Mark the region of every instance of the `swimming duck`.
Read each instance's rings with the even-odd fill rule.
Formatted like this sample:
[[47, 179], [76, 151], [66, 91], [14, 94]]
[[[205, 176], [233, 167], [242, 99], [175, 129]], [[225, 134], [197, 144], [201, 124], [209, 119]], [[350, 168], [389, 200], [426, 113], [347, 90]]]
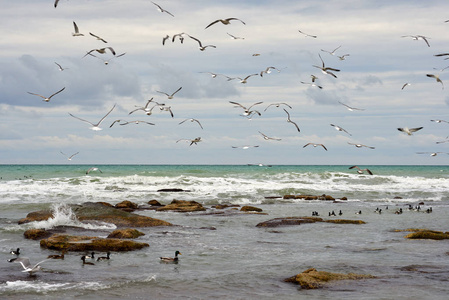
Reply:
[[85, 255], [81, 257], [82, 262], [83, 260], [83, 265], [86, 265], [84, 264], [89, 265], [93, 265], [95, 264], [91, 262], [87, 262], [85, 261], [86, 257]]
[[160, 257], [160, 259], [162, 262], [173, 263], [178, 262], [178, 254], [181, 255], [183, 255], [178, 251], [175, 252], [175, 256], [174, 258], [168, 257]]
[[15, 249], [17, 250], [12, 250], [11, 249], [10, 254], [15, 255], [17, 255], [17, 257], [20, 253], [20, 248]]
[[64, 257], [66, 252], [64, 249], [61, 254], [62, 255], [50, 255], [46, 258], [49, 259], [60, 259], [64, 260]]
[[108, 260], [110, 259], [110, 253], [108, 250], [107, 255], [108, 256], [103, 257], [105, 256], [101, 257], [99, 257], [98, 256], [97, 261]]

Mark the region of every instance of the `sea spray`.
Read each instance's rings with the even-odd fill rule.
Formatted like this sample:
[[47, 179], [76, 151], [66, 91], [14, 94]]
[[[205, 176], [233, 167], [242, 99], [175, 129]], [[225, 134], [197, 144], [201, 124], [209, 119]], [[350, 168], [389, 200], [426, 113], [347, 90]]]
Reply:
[[28, 224], [30, 228], [38, 228], [51, 229], [60, 226], [67, 226], [78, 227], [93, 230], [98, 229], [111, 230], [116, 229], [116, 226], [113, 224], [102, 222], [95, 221], [94, 223], [90, 223], [84, 222], [79, 221], [76, 215], [68, 205], [63, 203], [52, 204], [52, 217], [44, 221], [32, 222]]

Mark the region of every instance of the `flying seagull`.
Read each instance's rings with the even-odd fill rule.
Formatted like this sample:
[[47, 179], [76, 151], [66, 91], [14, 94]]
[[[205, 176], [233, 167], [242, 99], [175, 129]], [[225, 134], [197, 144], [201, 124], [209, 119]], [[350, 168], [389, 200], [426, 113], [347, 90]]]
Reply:
[[424, 127], [412, 128], [405, 127], [403, 128], [397, 128], [399, 131], [407, 133], [408, 136], [412, 135], [412, 133], [418, 131], [422, 129]]
[[351, 134], [341, 127], [333, 124], [329, 124], [332, 126], [338, 131], [344, 132], [351, 136], [353, 135]]
[[94, 49], [93, 49], [87, 52], [83, 57], [84, 57], [91, 54], [92, 52], [96, 51], [101, 54], [105, 54], [106, 52], [106, 50], [110, 50], [113, 55], [115, 56], [116, 54], [115, 50], [111, 47], [104, 47], [106, 48]]
[[441, 122], [448, 123], [449, 123], [449, 122], [444, 120], [438, 119], [434, 120], [430, 120], [430, 121], [438, 123], [443, 123]]
[[258, 145], [247, 145], [243, 146], [230, 146], [235, 149], [238, 148], [242, 148], [240, 149], [246, 150], [250, 148], [256, 148], [260, 146]]
[[322, 63], [322, 67], [314, 65], [313, 66], [317, 68], [321, 69], [321, 70], [324, 74], [328, 74], [334, 77], [335, 78], [337, 78], [337, 76], [333, 73], [329, 71], [333, 71], [337, 72], [341, 71], [338, 69], [327, 67], [326, 67], [324, 62], [321, 57], [320, 54], [318, 54]]
[[92, 125], [94, 127], [90, 128], [95, 131], [98, 131], [103, 129], [99, 127], [100, 125], [103, 121], [112, 111], [115, 108], [116, 104], [114, 104], [114, 105], [110, 111], [103, 117], [101, 118], [99, 122], [95, 124], [90, 122], [90, 121], [85, 120], [75, 116], [69, 113], [69, 115], [84, 122], [86, 122]]
[[163, 105], [158, 105], [161, 111], [166, 111], [170, 112], [171, 117], [172, 117], [173, 119], [174, 115], [171, 109], [171, 106], [165, 106], [165, 104]]
[[272, 140], [281, 141], [281, 140], [280, 138], [276, 138], [270, 137], [266, 135], [260, 131], [258, 131], [263, 137], [265, 140]]
[[344, 106], [350, 111], [351, 111], [357, 110], [362, 111], [366, 109], [357, 108], [349, 106], [339, 101], [338, 102]]
[[291, 110], [292, 108], [289, 104], [285, 103], [273, 103], [269, 105], [263, 110], [266, 111], [270, 106], [281, 107], [279, 106], [284, 105], [290, 108]]
[[237, 77], [240, 81], [240, 83], [245, 84], [246, 84], [248, 79], [253, 76], [260, 75], [256, 73], [255, 74], [251, 74], [245, 77], [246, 78]]
[[156, 91], [156, 92], [164, 94], [169, 98], [167, 99], [173, 99], [173, 96], [183, 88], [181, 87], [179, 88], [174, 92], [172, 94], [168, 94], [168, 93], [160, 91]]
[[41, 95], [29, 92], [26, 92], [32, 95], [35, 95], [40, 97], [43, 98], [43, 101], [48, 102], [49, 102], [52, 97], [61, 92], [65, 89], [65, 87], [60, 90], [56, 92], [50, 96], [49, 97], [45, 97]]
[[428, 47], [430, 47], [430, 45], [427, 39], [428, 39], [430, 38], [420, 35], [405, 35], [401, 37], [410, 37], [414, 40], [418, 40], [420, 39], [424, 40]]
[[148, 107], [151, 102], [152, 104], [153, 98], [149, 99], [144, 107], [139, 107], [136, 109], [130, 112], [129, 111], [129, 115], [139, 110], [142, 110], [146, 113], [144, 114], [151, 115], [152, 113], [152, 109], [153, 111], [154, 107], [158, 105], [159, 103], [156, 102], [156, 103], [153, 107], [149, 108]]
[[245, 116], [251, 115], [254, 112], [255, 112], [259, 115], [261, 115], [260, 112], [257, 111], [252, 111], [251, 108], [256, 105], [262, 104], [264, 102], [257, 102], [248, 107], [248, 108], [239, 103], [231, 101], [229, 101], [230, 103], [238, 106], [242, 108], [243, 108], [244, 112], [242, 115]]
[[305, 33], [300, 30], [298, 30], [299, 32], [300, 33], [306, 36], [307, 37], [317, 38], [317, 36], [316, 35], [312, 35]]
[[227, 33], [231, 38], [235, 40], [238, 39], [246, 39], [243, 37], [238, 37], [233, 35], [229, 33]]
[[103, 60], [104, 64], [106, 65], [110, 64], [109, 63], [112, 59], [120, 57], [126, 54], [126, 52], [118, 55], [113, 56], [113, 57], [108, 59], [104, 59], [100, 57], [98, 57], [91, 53], [89, 53], [89, 55], [97, 58]]
[[189, 147], [190, 146], [194, 144], [197, 145], [198, 142], [201, 142], [201, 137], [197, 137], [197, 138], [191, 140], [189, 139], [183, 139], [177, 140], [176, 144], [177, 143], [180, 141], [185, 141], [190, 142], [190, 143]]
[[198, 123], [198, 124], [201, 128], [202, 130], [203, 128], [200, 122], [196, 119], [192, 118], [187, 118], [189, 119], [186, 119], [180, 122], [179, 125], [185, 123], [183, 122], [189, 121]]
[[402, 90], [407, 86], [412, 85], [409, 83], [404, 83], [401, 89]]
[[449, 154], [449, 153], [445, 152], [415, 152], [418, 154], [430, 154], [430, 156], [435, 157], [433, 156], [437, 156], [437, 155], [442, 153], [447, 154]]
[[145, 121], [138, 120], [132, 121], [127, 121], [121, 120], [125, 123], [118, 124], [121, 125], [127, 125], [132, 123], [137, 124], [144, 123], [150, 125], [154, 125], [156, 124]]
[[24, 270], [21, 272], [27, 272], [31, 275], [36, 272], [40, 270], [41, 270], [40, 264], [43, 262], [49, 260], [47, 259], [43, 260], [32, 266], [29, 260], [29, 258], [25, 257], [16, 257], [18, 258], [9, 259], [8, 262], [20, 263], [22, 266]]
[[174, 16], [174, 15], [168, 11], [163, 9], [162, 7], [154, 2], [151, 2], [156, 6], [157, 6], [158, 9], [161, 13], [165, 13], [164, 12], [172, 16], [173, 18]]
[[245, 25], [247, 24], [241, 20], [237, 18], [228, 18], [226, 19], [219, 19], [215, 21], [214, 21], [205, 27], [205, 29], [206, 29], [211, 26], [219, 22], [220, 22], [225, 25], [229, 25], [231, 20], [237, 20], [244, 24]]
[[299, 133], [300, 131], [300, 129], [298, 125], [290, 119], [290, 115], [288, 111], [286, 109], [282, 109], [286, 112], [287, 116], [287, 121], [288, 123], [292, 123], [296, 128]]
[[431, 74], [426, 74], [426, 76], [431, 78], [435, 78], [438, 83], [439, 81], [442, 85], [442, 89], [444, 89], [444, 85], [440, 78], [439, 79], [439, 75]]
[[79, 153], [80, 152], [77, 152], [69, 156], [64, 153], [61, 151], [59, 152], [66, 157], [69, 161], [71, 161], [73, 157]]
[[375, 147], [365, 145], [361, 144], [352, 143], [348, 142], [349, 145], [353, 145], [358, 148], [365, 147], [369, 148], [370, 149], [375, 149]]
[[368, 174], [373, 175], [373, 174], [369, 169], [365, 168], [366, 169], [361, 169], [357, 166], [356, 165], [354, 166], [349, 167], [349, 169], [353, 169], [355, 168], [357, 169], [357, 173], [362, 174], [363, 174], [363, 171], [367, 171]]
[[341, 46], [342, 45], [339, 46], [333, 50], [332, 51], [328, 51], [323, 49], [321, 49], [321, 51], [326, 52], [332, 55], [335, 55], [335, 51], [339, 49]]
[[67, 69], [69, 68], [64, 68], [59, 64], [56, 62], [55, 63], [58, 67], [60, 71], [65, 71], [63, 70]]
[[209, 45], [203, 46], [200, 40], [192, 36], [188, 35], [190, 38], [198, 42], [199, 44], [199, 50], [203, 51], [208, 47], [216, 48], [216, 46], [214, 45]]
[[107, 43], [107, 41], [100, 37], [90, 32], [89, 33], [90, 35], [94, 37], [98, 40], [103, 41], [101, 42]]
[[280, 73], [280, 70], [275, 67], [271, 66], [270, 66], [268, 67], [264, 70], [259, 73], [260, 76], [263, 77], [263, 73], [268, 74], [270, 74], [272, 69], [279, 71], [277, 72]]
[[323, 147], [323, 149], [327, 151], [327, 148], [322, 144], [308, 143], [304, 145], [303, 148], [304, 148], [310, 145], [314, 145], [312, 146], [315, 147], [319, 146]]
[[318, 87], [319, 89], [323, 89], [323, 87], [315, 83], [313, 79], [312, 78], [312, 82], [310, 83], [302, 81], [299, 81], [303, 84], [305, 84], [309, 85], [313, 87]]
[[95, 167], [92, 167], [90, 168], [86, 171], [86, 174], [90, 174], [88, 173], [95, 171], [99, 171], [101, 174], [102, 172], [99, 168]]
[[75, 20], [74, 22], [73, 20], [74, 30], [76, 32], [72, 33], [72, 36], [84, 36], [84, 34], [80, 33], [79, 34], [79, 29], [76, 23], [75, 24]]
[[55, 9], [57, 7], [59, 0], [55, 0], [54, 5]]
[[347, 56], [350, 56], [350, 54], [346, 54], [339, 56], [337, 54], [337, 57], [341, 60], [345, 60], [346, 55]]

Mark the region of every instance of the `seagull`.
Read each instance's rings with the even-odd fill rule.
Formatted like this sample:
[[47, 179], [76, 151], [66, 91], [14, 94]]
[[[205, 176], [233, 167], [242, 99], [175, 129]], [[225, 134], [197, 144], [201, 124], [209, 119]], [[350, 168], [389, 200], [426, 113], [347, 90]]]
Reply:
[[155, 106], [162, 105], [156, 102], [154, 103], [156, 103], [153, 107], [149, 108], [148, 109], [149, 104], [153, 101], [153, 98], [149, 99], [144, 107], [140, 107], [130, 112], [129, 111], [129, 115], [139, 110], [143, 110], [146, 114], [147, 115], [151, 115], [153, 110]]
[[99, 171], [101, 174], [102, 172], [99, 168], [95, 167], [93, 167], [89, 168], [86, 172], [86, 174], [88, 174], [93, 171]]
[[325, 64], [320, 55], [321, 54], [318, 54], [322, 63], [322, 67], [314, 65], [313, 66], [317, 68], [321, 69], [321, 70], [324, 74], [328, 74], [334, 77], [335, 78], [337, 78], [337, 76], [333, 73], [329, 71], [329, 70], [337, 72], [341, 71], [338, 69], [327, 67], [325, 67]]
[[175, 16], [169, 12], [166, 10], [165, 10], [159, 5], [151, 1], [156, 7], [157, 5], [158, 10], [162, 13], [164, 13], [164, 12], [172, 16], [173, 17]]
[[426, 76], [431, 78], [435, 78], [438, 83], [439, 81], [442, 85], [442, 89], [444, 89], [444, 85], [440, 78], [439, 79], [439, 75], [431, 74], [426, 74]]
[[245, 25], [247, 24], [241, 20], [237, 18], [228, 18], [226, 19], [219, 19], [215, 21], [214, 21], [205, 27], [205, 29], [206, 29], [211, 26], [219, 22], [220, 22], [225, 25], [229, 25], [231, 20], [237, 20], [244, 24]]
[[[449, 56], [449, 53], [441, 53], [439, 54], [433, 55], [437, 57], [444, 56]], [[445, 60], [449, 59], [449, 58], [445, 58]]]
[[109, 63], [112, 59], [120, 57], [126, 54], [127, 53], [121, 53], [123, 54], [113, 56], [112, 58], [106, 59], [105, 59], [98, 57], [91, 53], [89, 53], [89, 55], [97, 58], [103, 60], [104, 64], [106, 65], [110, 64]]
[[289, 104], [285, 103], [273, 103], [269, 105], [263, 110], [266, 111], [270, 106], [274, 106], [279, 107], [282, 105], [284, 105], [290, 108], [291, 110], [292, 108]]
[[373, 175], [373, 174], [370, 170], [366, 168], [367, 169], [361, 169], [357, 166], [352, 166], [348, 168], [351, 169], [357, 168], [355, 169], [357, 169], [357, 173], [362, 174], [363, 174], [363, 171], [367, 171], [368, 174]]
[[317, 88], [322, 89], [323, 87], [314, 83], [313, 79], [312, 78], [312, 83], [305, 82], [303, 81], [299, 81], [303, 84], [306, 84], [311, 86], [314, 87], [319, 87]]
[[186, 35], [188, 36], [189, 35], [183, 32], [181, 33], [180, 33], [173, 35], [172, 40], [172, 42], [174, 42], [177, 36], [178, 37], [179, 37], [180, 42], [183, 43], [184, 39], [185, 34]]
[[295, 122], [291, 121], [289, 112], [285, 109], [282, 109], [286, 112], [287, 116], [287, 121], [288, 123], [292, 123], [296, 128], [298, 132], [300, 132], [300, 128], [298, 126]]
[[210, 74], [212, 78], [215, 78], [220, 75], [221, 76], [227, 77], [228, 79], [228, 81], [235, 79], [236, 78], [232, 78], [225, 75], [216, 73], [208, 72], [198, 72], [201, 73], [206, 73]]
[[353, 145], [358, 148], [365, 147], [372, 149], [375, 149], [375, 147], [365, 145], [361, 144], [352, 143], [348, 142], [349, 145]]
[[350, 56], [350, 54], [345, 54], [341, 56], [336, 55], [338, 56], [337, 57], [341, 60], [345, 60], [346, 55], [347, 56]]
[[203, 51], [208, 47], [216, 48], [216, 46], [214, 45], [209, 45], [203, 46], [200, 40], [192, 36], [188, 35], [190, 38], [198, 42], [199, 44], [199, 50]]
[[52, 97], [61, 92], [65, 89], [65, 87], [60, 90], [56, 92], [50, 96], [49, 97], [45, 97], [41, 95], [29, 92], [26, 92], [32, 95], [35, 95], [40, 97], [43, 98], [43, 101], [48, 102], [49, 102]]
[[64, 68], [59, 64], [56, 62], [55, 63], [58, 67], [60, 71], [65, 71], [63, 70], [67, 69], [69, 68]]
[[274, 69], [278, 71], [279, 74], [280, 72], [280, 70], [275, 67], [271, 66], [269, 67], [268, 67], [264, 70], [259, 73], [260, 76], [263, 77], [263, 73], [270, 74], [272, 69]]
[[402, 90], [407, 86], [412, 85], [409, 83], [404, 83], [401, 89]]
[[[137, 120], [133, 121], [122, 121], [125, 122], [118, 125], [127, 125], [132, 123], [137, 124], [144, 123], [150, 125], [154, 125], [156, 124], [152, 123], [146, 121]], [[118, 121], [120, 121], [119, 119]]]
[[167, 93], [160, 91], [156, 91], [156, 92], [164, 94], [169, 98], [167, 99], [173, 99], [173, 96], [183, 88], [181, 87], [179, 88], [174, 92], [170, 95]]
[[305, 33], [300, 30], [298, 30], [299, 32], [300, 33], [306, 36], [307, 37], [317, 38], [317, 36], [316, 35], [312, 35]]
[[445, 154], [449, 154], [449, 153], [445, 152], [415, 152], [418, 154], [430, 154], [430, 156], [437, 156], [437, 154], [443, 153]]
[[166, 36], [162, 38], [162, 45], [165, 45], [165, 41], [171, 37], [168, 35], [166, 35]]
[[351, 134], [341, 127], [338, 126], [333, 124], [329, 124], [332, 126], [337, 130], [340, 131], [344, 132], [351, 136], [353, 135]]
[[103, 41], [101, 42], [107, 43], [107, 41], [100, 37], [90, 32], [89, 33], [90, 35], [94, 37], [98, 40]]
[[87, 52], [83, 57], [84, 57], [91, 54], [92, 52], [96, 51], [101, 54], [105, 54], [106, 52], [106, 50], [110, 50], [113, 55], [115, 56], [116, 54], [115, 50], [111, 47], [104, 47], [106, 48], [94, 49], [93, 49]]
[[303, 148], [308, 147], [306, 146], [313, 145], [315, 147], [319, 146], [323, 147], [323, 149], [327, 151], [327, 148], [322, 144], [308, 143], [307, 144], [303, 146]]
[[248, 79], [253, 76], [260, 75], [256, 73], [255, 74], [251, 74], [242, 79], [243, 78], [237, 77], [240, 81], [240, 83], [245, 84], [246, 84]]
[[164, 105], [159, 105], [160, 110], [162, 111], [166, 111], [170, 112], [171, 117], [172, 117], [173, 119], [174, 115], [171, 109], [171, 106], [168, 106], [168, 107]]
[[235, 40], [238, 39], [246, 39], [243, 37], [238, 37], [233, 35], [229, 33], [227, 33], [231, 38]]
[[95, 131], [98, 131], [103, 129], [99, 127], [100, 125], [103, 121], [112, 111], [115, 108], [116, 104], [114, 104], [114, 105], [110, 111], [103, 117], [101, 118], [99, 122], [95, 124], [90, 122], [90, 121], [85, 120], [75, 116], [69, 113], [69, 115], [75, 118], [88, 123], [92, 125], [94, 127], [90, 128]]
[[79, 29], [76, 23], [75, 24], [75, 20], [74, 22], [73, 20], [74, 30], [76, 32], [72, 33], [72, 36], [84, 36], [84, 34], [79, 33]]
[[425, 41], [428, 47], [430, 47], [430, 45], [427, 39], [428, 39], [430, 38], [420, 35], [405, 35], [401, 37], [410, 37], [414, 40], [416, 40], [421, 39]]
[[16, 257], [18, 258], [9, 259], [8, 262], [12, 262], [19, 263], [21, 264], [24, 270], [21, 272], [27, 272], [31, 275], [33, 275], [33, 273], [38, 271], [41, 270], [40, 264], [43, 262], [49, 260], [47, 259], [43, 260], [32, 266], [29, 260], [29, 258], [25, 257]]
[[281, 141], [281, 139], [277, 138], [270, 137], [266, 135], [260, 131], [258, 131], [263, 137], [265, 140], [272, 140]]
[[54, 5], [55, 9], [57, 7], [59, 0], [55, 0]]
[[119, 119], [115, 120], [109, 127], [110, 128], [114, 127], [112, 126], [115, 125], [117, 123], [119, 123], [123, 121], [123, 122], [127, 122], [126, 121]]
[[338, 102], [344, 106], [350, 111], [351, 111], [357, 110], [362, 111], [366, 109], [357, 108], [349, 106], [339, 101]]
[[444, 120], [437, 119], [435, 120], [430, 120], [430, 121], [438, 123], [443, 123], [441, 122], [449, 123], [449, 122]]
[[339, 46], [333, 50], [331, 51], [329, 51], [321, 49], [321, 51], [326, 52], [332, 55], [335, 55], [335, 51], [339, 49], [341, 46], [342, 45]]
[[256, 148], [260, 146], [258, 145], [247, 145], [243, 146], [231, 146], [231, 147], [236, 149], [237, 148], [243, 148], [241, 149], [246, 150], [250, 148]]
[[198, 137], [192, 140], [187, 139], [183, 139], [177, 140], [176, 144], [177, 143], [180, 141], [185, 141], [190, 142], [190, 143], [189, 147], [190, 146], [193, 144], [197, 145], [198, 142], [201, 142], [201, 137]]
[[243, 116], [247, 116], [253, 114], [251, 113], [255, 112], [259, 115], [261, 115], [260, 112], [256, 111], [252, 111], [250, 110], [253, 106], [258, 105], [264, 103], [262, 102], [257, 102], [253, 104], [247, 108], [241, 104], [236, 102], [230, 101], [229, 101], [230, 103], [238, 106], [242, 108], [243, 108], [244, 111]]
[[399, 131], [407, 133], [410, 137], [414, 131], [415, 132], [422, 129], [424, 127], [412, 128], [405, 127], [403, 128], [397, 128]]
[[186, 119], [180, 122], [179, 125], [185, 123], [183, 122], [189, 121], [198, 123], [198, 124], [201, 128], [202, 130], [203, 128], [200, 122], [196, 119], [192, 118], [187, 118], [189, 119]]
[[66, 157], [69, 161], [71, 161], [73, 157], [79, 153], [80, 152], [77, 152], [69, 156], [64, 153], [61, 151], [59, 152]]

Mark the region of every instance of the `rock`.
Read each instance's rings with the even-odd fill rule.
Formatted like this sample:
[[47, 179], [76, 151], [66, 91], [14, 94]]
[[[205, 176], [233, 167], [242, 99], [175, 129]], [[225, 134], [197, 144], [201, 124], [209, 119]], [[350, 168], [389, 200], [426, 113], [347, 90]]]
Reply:
[[425, 230], [420, 230], [409, 234], [405, 236], [405, 238], [412, 239], [427, 239], [438, 240], [449, 239], [449, 233], [447, 232], [446, 232], [427, 230], [423, 229]]
[[340, 200], [348, 200], [347, 197], [341, 197]]
[[[334, 201], [335, 199], [335, 198], [329, 195], [324, 194], [320, 196], [314, 195], [285, 195], [284, 194], [283, 199], [296, 199], [313, 200], [319, 200]], [[347, 200], [346, 198], [345, 200]]]
[[176, 199], [169, 204], [162, 207], [156, 209], [156, 211], [167, 211], [184, 212], [205, 211], [206, 209], [199, 203], [195, 201], [176, 200]]
[[164, 189], [160, 189], [156, 191], [158, 192], [190, 192], [190, 190], [185, 190], [178, 188], [166, 188]]
[[230, 208], [240, 207], [240, 205], [226, 204], [220, 204], [212, 206], [212, 208], [219, 209], [224, 209], [228, 208], [232, 207]]
[[45, 238], [46, 238], [52, 235], [53, 234], [49, 232], [44, 229], [29, 229], [24, 232], [24, 236], [26, 239], [39, 240]]
[[152, 206], [163, 206], [161, 203], [156, 200], [150, 200], [149, 202], [148, 200], [148, 204]]
[[[141, 227], [164, 226], [172, 226], [171, 223], [161, 220], [128, 212], [105, 205], [101, 203], [87, 202], [80, 205], [71, 205], [69, 206], [79, 221], [99, 221], [114, 224], [119, 227]], [[47, 220], [48, 218], [53, 217], [52, 213], [49, 209], [48, 211], [42, 211], [28, 214], [26, 218], [19, 221], [19, 224], [37, 221]]]
[[137, 238], [140, 236], [145, 235], [145, 234], [135, 229], [128, 228], [126, 229], [117, 229], [110, 233], [107, 238], [126, 239], [132, 239]]
[[59, 251], [65, 250], [68, 251], [84, 252], [89, 251], [100, 251], [104, 252], [111, 251], [129, 251], [138, 250], [149, 246], [149, 244], [127, 240], [104, 238], [85, 236], [74, 236], [55, 234], [46, 239], [42, 239], [40, 242], [40, 246], [47, 249]]
[[127, 200], [121, 202], [116, 204], [114, 207], [118, 209], [121, 209], [126, 211], [131, 212], [138, 208], [138, 206], [137, 204]]
[[349, 273], [350, 274], [334, 273], [322, 271], [318, 271], [314, 268], [311, 268], [295, 276], [288, 278], [283, 281], [290, 282], [298, 284], [305, 289], [314, 289], [322, 287], [326, 283], [330, 281], [341, 280], [348, 280], [365, 279], [376, 278], [375, 276], [369, 275]]
[[263, 210], [259, 208], [251, 206], [244, 206], [239, 210], [247, 212], [262, 212]]
[[365, 224], [365, 222], [360, 220], [337, 219], [333, 219], [325, 220], [321, 218], [317, 217], [287, 217], [285, 218], [277, 218], [270, 220], [262, 222], [256, 225], [256, 227], [275, 227], [293, 225], [299, 225], [305, 223], [325, 222], [329, 223], [346, 224]]

